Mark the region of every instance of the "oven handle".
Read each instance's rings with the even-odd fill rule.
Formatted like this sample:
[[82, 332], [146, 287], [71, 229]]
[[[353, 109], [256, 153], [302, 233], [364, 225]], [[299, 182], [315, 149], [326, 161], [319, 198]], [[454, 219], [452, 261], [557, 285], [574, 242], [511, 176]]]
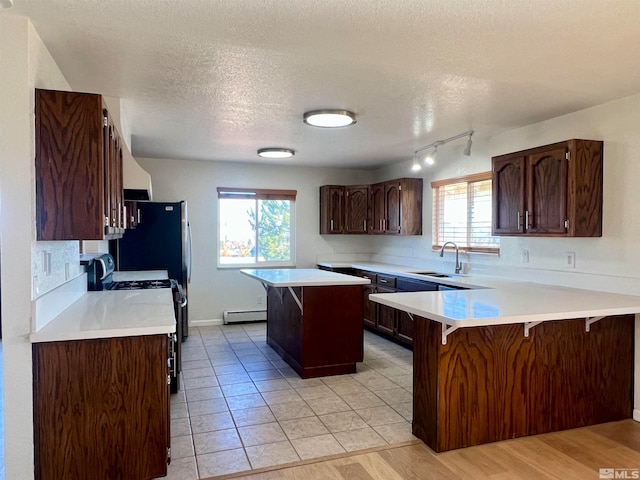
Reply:
[[171, 279], [172, 287], [176, 289], [177, 289], [178, 292], [180, 297], [180, 307], [185, 307], [187, 304], [187, 297], [183, 294], [183, 289], [180, 283], [175, 280]]

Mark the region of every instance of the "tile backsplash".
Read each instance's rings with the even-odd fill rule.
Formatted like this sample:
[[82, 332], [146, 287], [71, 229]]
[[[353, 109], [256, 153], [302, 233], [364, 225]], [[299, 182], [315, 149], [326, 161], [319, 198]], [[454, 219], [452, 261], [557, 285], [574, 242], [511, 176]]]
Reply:
[[83, 271], [80, 266], [79, 261], [79, 241], [47, 241], [45, 242], [34, 242], [32, 245], [32, 274], [33, 278], [32, 293], [32, 299], [35, 299], [68, 281], [80, 275]]

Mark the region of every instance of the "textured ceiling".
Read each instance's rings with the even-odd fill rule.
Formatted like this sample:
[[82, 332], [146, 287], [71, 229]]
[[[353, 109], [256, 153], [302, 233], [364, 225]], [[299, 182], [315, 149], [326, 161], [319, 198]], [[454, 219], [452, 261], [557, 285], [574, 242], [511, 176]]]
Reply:
[[[479, 137], [532, 123], [640, 92], [640, 66], [635, 48], [640, 45], [640, 0], [87, 0], [14, 0], [14, 7], [1, 13], [28, 16], [74, 90], [94, 92], [121, 98], [132, 130], [133, 156], [258, 162], [257, 148], [279, 145], [297, 150], [295, 158], [278, 163], [369, 168], [411, 158], [413, 150], [434, 141], [473, 129]], [[313, 128], [302, 124], [303, 111], [321, 108], [345, 108], [358, 113], [357, 125], [335, 130]]]

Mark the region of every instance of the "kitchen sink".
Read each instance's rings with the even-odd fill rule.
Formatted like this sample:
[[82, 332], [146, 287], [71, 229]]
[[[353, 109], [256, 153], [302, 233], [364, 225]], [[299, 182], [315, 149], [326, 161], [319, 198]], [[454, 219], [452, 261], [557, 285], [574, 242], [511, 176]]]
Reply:
[[428, 271], [430, 272], [408, 272], [410, 273], [418, 275], [423, 275], [435, 277], [440, 278], [446, 278], [454, 276], [455, 275], [445, 274], [436, 272], [432, 272]]

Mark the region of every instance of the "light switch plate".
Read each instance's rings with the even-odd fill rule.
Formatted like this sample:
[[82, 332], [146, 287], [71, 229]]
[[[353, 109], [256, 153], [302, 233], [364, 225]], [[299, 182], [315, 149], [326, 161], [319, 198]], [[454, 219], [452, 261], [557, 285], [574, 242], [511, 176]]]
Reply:
[[575, 268], [575, 252], [565, 252], [565, 256], [564, 265], [565, 268]]

